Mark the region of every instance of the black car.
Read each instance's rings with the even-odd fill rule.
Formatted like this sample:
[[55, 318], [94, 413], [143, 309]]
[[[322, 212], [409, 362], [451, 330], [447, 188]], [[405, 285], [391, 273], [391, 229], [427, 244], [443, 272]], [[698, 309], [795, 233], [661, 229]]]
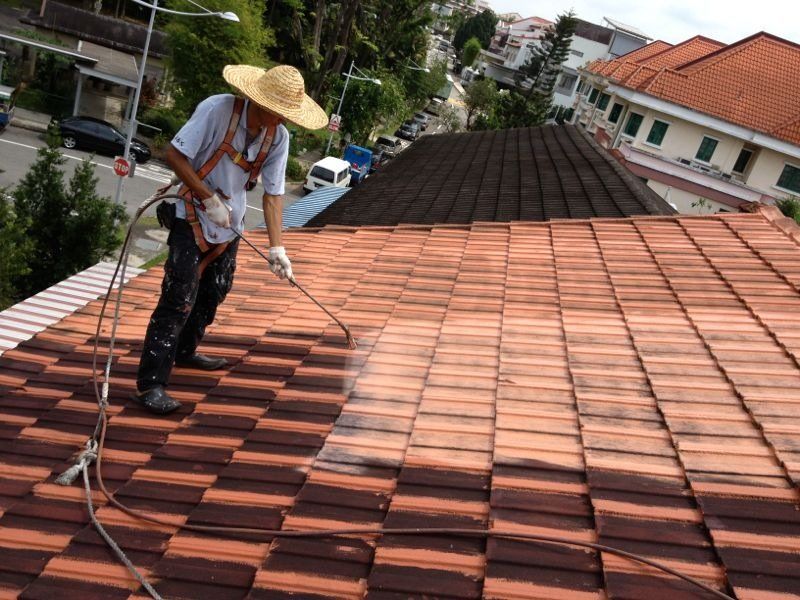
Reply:
[[[76, 116], [63, 119], [59, 123], [63, 146], [69, 149], [78, 148], [112, 156], [123, 155], [126, 136], [108, 122], [91, 117], [81, 116]], [[131, 157], [138, 163], [144, 163], [151, 158], [151, 152], [148, 146], [140, 140], [134, 138], [131, 143], [130, 152]]]
[[395, 132], [394, 136], [410, 141], [415, 141], [419, 133], [419, 128], [417, 124], [412, 122], [407, 121], [402, 124], [399, 129]]

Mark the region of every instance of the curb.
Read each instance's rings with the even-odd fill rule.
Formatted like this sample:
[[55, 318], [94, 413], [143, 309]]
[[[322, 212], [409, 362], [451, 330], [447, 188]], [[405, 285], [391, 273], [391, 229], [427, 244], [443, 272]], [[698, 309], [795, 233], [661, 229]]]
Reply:
[[47, 133], [47, 125], [34, 121], [27, 120], [15, 118], [10, 124], [11, 128], [12, 127], [29, 130], [38, 132], [43, 133]]

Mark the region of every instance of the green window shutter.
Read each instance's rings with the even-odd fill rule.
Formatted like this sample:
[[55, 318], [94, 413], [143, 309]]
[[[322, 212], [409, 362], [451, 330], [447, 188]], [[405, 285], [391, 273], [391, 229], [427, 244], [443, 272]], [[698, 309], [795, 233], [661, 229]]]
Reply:
[[753, 151], [743, 147], [732, 169], [733, 172], [738, 173], [744, 173], [753, 154]]
[[617, 123], [620, 117], [621, 113], [623, 109], [623, 104], [615, 103], [612, 108], [609, 116], [608, 121], [615, 124]]
[[590, 104], [594, 104], [596, 100], [599, 93], [599, 90], [596, 88], [592, 88], [592, 90], [589, 96], [589, 100], [588, 100]]
[[661, 146], [669, 125], [670, 124], [655, 119], [647, 138], [647, 142], [656, 146]]
[[637, 134], [643, 120], [643, 115], [635, 113], [630, 113], [623, 133], [631, 137], [635, 137]]
[[607, 107], [609, 103], [610, 99], [610, 95], [605, 93], [601, 93], [597, 106], [598, 110], [604, 111]]
[[800, 168], [799, 168], [786, 164], [777, 182], [777, 186], [790, 191], [800, 194]]
[[698, 160], [705, 162], [710, 162], [718, 143], [718, 141], [707, 136], [704, 136], [699, 148], [695, 157]]

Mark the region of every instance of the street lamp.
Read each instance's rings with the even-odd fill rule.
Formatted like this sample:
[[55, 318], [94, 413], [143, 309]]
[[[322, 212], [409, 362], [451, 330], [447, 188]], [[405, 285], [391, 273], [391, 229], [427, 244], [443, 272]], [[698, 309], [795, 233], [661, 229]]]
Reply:
[[410, 59], [407, 60], [414, 66], [405, 65], [408, 70], [422, 71], [426, 73], [430, 73], [430, 69], [427, 67], [422, 67], [419, 65], [414, 61]]
[[[213, 12], [192, 1], [187, 0], [192, 4], [201, 8], [204, 12], [195, 13], [179, 11], [158, 7], [158, 0], [153, 0], [152, 4], [141, 0], [131, 0], [135, 3], [151, 9], [150, 17], [139, 71], [137, 86], [135, 91], [124, 149], [123, 156], [127, 162], [130, 155], [130, 148], [136, 126], [136, 119], [148, 52], [156, 11], [185, 16], [213, 16], [239, 23], [239, 17], [233, 12]], [[120, 204], [124, 178], [119, 176], [115, 197], [115, 204]]]
[[[379, 79], [367, 77], [365, 73], [364, 73], [354, 65], [354, 60], [353, 60], [347, 73], [341, 73], [346, 79], [339, 101], [336, 114], [340, 116], [344, 98], [350, 79], [353, 79], [372, 82], [380, 86], [381, 82]], [[333, 138], [333, 131], [331, 131], [325, 153], [326, 157], [329, 153]], [[352, 74], [354, 67], [362, 76], [356, 76]]]

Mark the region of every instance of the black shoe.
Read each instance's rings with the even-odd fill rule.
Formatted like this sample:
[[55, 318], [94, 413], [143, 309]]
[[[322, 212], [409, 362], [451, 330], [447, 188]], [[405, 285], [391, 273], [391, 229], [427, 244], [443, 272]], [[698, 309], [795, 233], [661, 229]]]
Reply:
[[175, 364], [180, 367], [185, 367], [209, 371], [221, 369], [227, 365], [226, 359], [222, 358], [212, 358], [198, 353], [192, 355], [187, 357], [180, 357], [176, 358]]
[[170, 396], [165, 390], [163, 386], [157, 386], [143, 392], [137, 392], [131, 395], [131, 398], [146, 408], [151, 412], [161, 415], [170, 413], [181, 407], [181, 403]]

